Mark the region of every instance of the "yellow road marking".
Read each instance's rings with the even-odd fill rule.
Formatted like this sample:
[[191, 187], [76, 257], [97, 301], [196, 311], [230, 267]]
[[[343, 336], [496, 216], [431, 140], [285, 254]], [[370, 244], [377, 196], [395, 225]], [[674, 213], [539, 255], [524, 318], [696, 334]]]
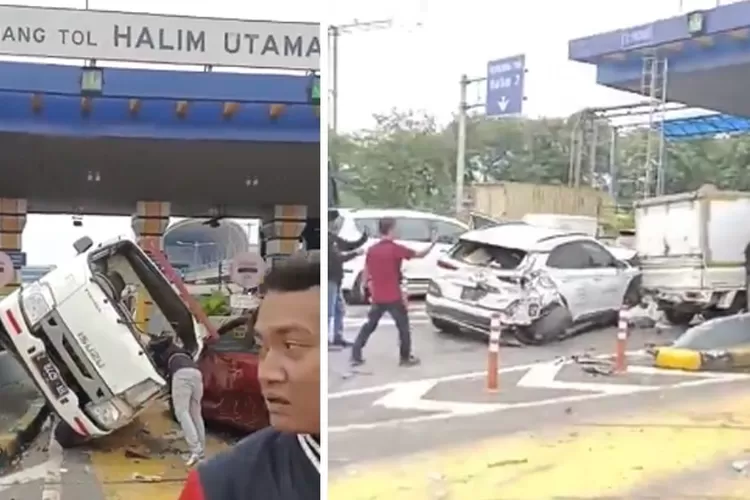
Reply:
[[[138, 499], [161, 500], [177, 500], [188, 472], [181, 455], [186, 449], [183, 442], [172, 437], [178, 427], [170, 418], [163, 405], [155, 405], [135, 423], [122, 431], [92, 443], [91, 448], [92, 469], [102, 487], [106, 500], [134, 500]], [[207, 446], [207, 455], [211, 456], [228, 447], [227, 443], [209, 436]], [[150, 459], [135, 459], [125, 457], [125, 450], [129, 448], [150, 455]], [[147, 482], [148, 478], [159, 479], [153, 482]], [[135, 479], [136, 474], [146, 479]]]
[[[636, 415], [629, 418], [609, 419], [597, 425], [565, 426], [532, 434], [518, 434], [476, 443], [456, 449], [445, 449], [384, 464], [363, 464], [356, 467], [361, 473], [330, 480], [329, 500], [415, 500], [439, 498], [482, 500], [536, 500], [560, 497], [589, 499], [609, 495], [623, 495], [635, 490], [648, 492], [647, 485], [666, 482], [694, 469], [717, 466], [724, 462], [726, 468], [750, 446], [750, 392], [731, 397], [709, 397], [697, 404], [686, 404], [663, 411]], [[733, 490], [737, 484], [726, 484]], [[715, 496], [718, 490], [710, 488]]]

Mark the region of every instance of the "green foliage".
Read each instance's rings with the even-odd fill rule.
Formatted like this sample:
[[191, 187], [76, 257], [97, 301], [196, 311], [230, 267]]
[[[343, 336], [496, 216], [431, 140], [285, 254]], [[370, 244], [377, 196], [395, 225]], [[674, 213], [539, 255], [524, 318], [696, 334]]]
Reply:
[[[431, 116], [414, 112], [393, 110], [390, 114], [376, 116], [376, 126], [370, 130], [330, 137], [330, 149], [337, 165], [342, 207], [405, 207], [447, 213], [452, 212], [455, 187], [456, 135], [455, 121], [441, 128]], [[555, 118], [530, 119], [526, 118], [488, 119], [484, 117], [470, 117], [467, 124], [466, 182], [515, 181], [548, 184], [567, 184], [570, 166], [571, 136], [583, 114], [579, 113], [567, 119]], [[712, 183], [724, 189], [750, 190], [750, 137], [733, 137], [668, 143], [665, 156], [666, 190], [670, 193], [694, 190], [706, 183]], [[626, 205], [641, 196], [646, 138], [644, 132], [636, 129], [620, 135], [615, 163], [618, 171], [617, 202]], [[608, 124], [600, 124], [598, 131], [600, 139], [594, 173], [590, 171], [589, 153], [585, 150], [581, 174], [582, 184], [590, 184], [592, 174], [596, 185], [605, 186], [609, 171]]]
[[231, 311], [229, 303], [229, 298], [220, 292], [216, 292], [211, 295], [200, 297], [199, 302], [204, 311], [207, 316], [228, 316]]

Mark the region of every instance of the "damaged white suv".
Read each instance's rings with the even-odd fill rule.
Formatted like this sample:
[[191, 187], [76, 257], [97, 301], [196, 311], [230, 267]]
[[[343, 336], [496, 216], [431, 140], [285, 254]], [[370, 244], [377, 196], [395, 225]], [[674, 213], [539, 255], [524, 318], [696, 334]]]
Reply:
[[[34, 283], [19, 289], [0, 301], [0, 343], [19, 360], [62, 422], [56, 428], [57, 439], [64, 447], [106, 435], [126, 425], [163, 394], [167, 385], [144, 346], [150, 335], [172, 334], [197, 357], [206, 337], [205, 328], [199, 325], [170, 283], [147, 255], [131, 240], [123, 237], [94, 247], [89, 237], [75, 243], [78, 254], [71, 260], [53, 270]], [[157, 328], [162, 331], [142, 331], [133, 318], [134, 296], [126, 296], [137, 289], [145, 290], [153, 304], [151, 321], [145, 330]]]
[[610, 251], [595, 239], [583, 234], [543, 228], [523, 223], [510, 222], [465, 233], [438, 263], [439, 273], [429, 284], [425, 310], [438, 330], [453, 332], [467, 331], [487, 335], [492, 315], [499, 314], [505, 331], [512, 334], [523, 344], [541, 344], [573, 335], [591, 326], [608, 324], [616, 320], [618, 311], [624, 305], [635, 305], [639, 300], [639, 270], [613, 256]]

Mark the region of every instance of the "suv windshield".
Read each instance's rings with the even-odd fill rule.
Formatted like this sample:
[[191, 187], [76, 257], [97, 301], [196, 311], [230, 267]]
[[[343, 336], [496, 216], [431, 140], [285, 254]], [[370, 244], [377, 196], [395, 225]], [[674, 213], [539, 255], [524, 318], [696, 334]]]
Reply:
[[454, 259], [470, 265], [485, 266], [491, 266], [496, 268], [509, 270], [516, 269], [526, 257], [527, 253], [521, 250], [508, 248], [496, 245], [465, 240], [461, 240], [449, 251], [449, 256]]

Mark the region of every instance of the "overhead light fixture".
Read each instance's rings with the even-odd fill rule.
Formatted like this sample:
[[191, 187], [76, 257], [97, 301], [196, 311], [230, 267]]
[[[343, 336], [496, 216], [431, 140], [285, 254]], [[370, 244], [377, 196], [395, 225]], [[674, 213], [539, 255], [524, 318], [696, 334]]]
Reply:
[[687, 24], [688, 32], [690, 36], [699, 36], [705, 34], [706, 28], [706, 15], [705, 11], [695, 11], [687, 14]]
[[104, 81], [102, 68], [86, 66], [81, 69], [80, 86], [82, 95], [101, 95], [103, 91], [103, 87]]
[[320, 105], [320, 76], [316, 73], [312, 73], [310, 76], [310, 81], [308, 87], [308, 100], [311, 104], [316, 105]]

